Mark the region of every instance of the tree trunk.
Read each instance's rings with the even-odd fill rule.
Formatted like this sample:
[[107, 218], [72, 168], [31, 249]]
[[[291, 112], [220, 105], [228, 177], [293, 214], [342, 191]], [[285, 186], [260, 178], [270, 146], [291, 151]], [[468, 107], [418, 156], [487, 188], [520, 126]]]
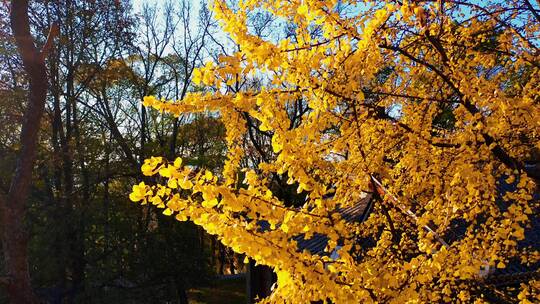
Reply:
[[[55, 202], [56, 208], [53, 209], [53, 216], [57, 218], [64, 218], [65, 193], [63, 182], [63, 146], [66, 140], [65, 137], [61, 105], [61, 96], [59, 66], [60, 58], [57, 50], [52, 50], [49, 56], [49, 72], [50, 86], [49, 90], [53, 105], [52, 135], [51, 142], [53, 149], [54, 183], [55, 189]], [[63, 223], [59, 223], [54, 231], [54, 238], [51, 245], [53, 249], [52, 251], [53, 257], [50, 262], [54, 264], [55, 282], [57, 282], [57, 286], [63, 293], [66, 287], [65, 272], [65, 263], [66, 257], [65, 252], [64, 235]], [[59, 299], [63, 296], [58, 295]]]
[[232, 249], [228, 248], [226, 248], [228, 254], [229, 260], [229, 270], [230, 274], [234, 274], [236, 273], [235, 264], [235, 253]]
[[189, 304], [189, 303], [186, 290], [184, 285], [183, 280], [180, 276], [176, 276], [174, 280], [177, 293], [178, 301], [179, 304]]
[[221, 275], [224, 275], [225, 266], [226, 262], [226, 254], [224, 246], [219, 242], [217, 244], [219, 252], [219, 272], [217, 272]]
[[[31, 34], [28, 13], [28, 0], [11, 0], [10, 20], [12, 31], [15, 37], [16, 44], [29, 80], [28, 104], [24, 114], [20, 137], [20, 146], [15, 169], [7, 195], [1, 195], [0, 200], [2, 240], [5, 267], [8, 277], [4, 280], [9, 298], [11, 303], [36, 303], [37, 301], [31, 286], [28, 262], [28, 239], [24, 224], [26, 212], [26, 204], [32, 176], [33, 166], [36, 154], [38, 135], [41, 119], [43, 115], [47, 89], [47, 78], [44, 54], [36, 48]], [[51, 32], [50, 39], [55, 35]]]
[[255, 261], [251, 260], [247, 266], [248, 267], [246, 276], [247, 298], [247, 304], [256, 303], [256, 299], [263, 299], [271, 295], [271, 288], [273, 284], [277, 279], [271, 268], [267, 266], [261, 265], [255, 265]]
[[81, 184], [82, 200], [75, 199], [73, 205], [74, 207], [71, 213], [74, 223], [70, 228], [73, 232], [73, 237], [71, 240], [72, 276], [72, 285], [70, 294], [66, 303], [75, 303], [77, 294], [83, 292], [85, 287], [84, 283], [85, 277], [86, 260], [85, 253], [86, 207], [90, 199], [90, 174], [87, 165], [86, 152], [83, 146], [83, 142], [76, 104], [74, 102], [73, 113], [73, 128], [74, 136], [80, 171], [82, 175], [82, 186]]

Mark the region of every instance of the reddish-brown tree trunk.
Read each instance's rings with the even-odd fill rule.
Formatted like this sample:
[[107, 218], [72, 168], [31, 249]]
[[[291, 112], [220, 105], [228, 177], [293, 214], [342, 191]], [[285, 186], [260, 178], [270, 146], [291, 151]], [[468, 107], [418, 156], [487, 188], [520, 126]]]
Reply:
[[[37, 301], [31, 286], [27, 255], [27, 235], [25, 231], [24, 222], [26, 211], [26, 202], [30, 186], [37, 144], [38, 134], [41, 119], [43, 115], [47, 89], [46, 67], [44, 60], [44, 55], [35, 45], [31, 35], [28, 14], [28, 0], [11, 0], [10, 20], [18, 51], [22, 59], [24, 68], [29, 80], [28, 101], [22, 124], [20, 138], [20, 149], [8, 193], [0, 196], [0, 215], [2, 234], [2, 242], [5, 266], [7, 277], [3, 282], [6, 286], [7, 292], [11, 303], [36, 303]], [[49, 39], [44, 48], [45, 51], [50, 45]], [[51, 31], [50, 39], [53, 37], [55, 31]]]

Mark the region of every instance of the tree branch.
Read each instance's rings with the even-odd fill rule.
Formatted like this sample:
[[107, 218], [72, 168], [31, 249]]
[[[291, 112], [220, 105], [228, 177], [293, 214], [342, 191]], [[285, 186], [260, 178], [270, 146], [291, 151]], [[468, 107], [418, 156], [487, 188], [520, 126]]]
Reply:
[[45, 59], [53, 45], [54, 38], [59, 35], [59, 27], [58, 23], [54, 22], [51, 26], [45, 43], [42, 48], [40, 52], [43, 60]]
[[[416, 224], [419, 224], [417, 215], [413, 213], [410, 209], [406, 208], [398, 199], [398, 198], [388, 191], [382, 184], [379, 180], [372, 175], [370, 175], [372, 181], [374, 185], [374, 187], [381, 196], [389, 198], [396, 206], [400, 210], [406, 215], [410, 217], [414, 220]], [[430, 232], [439, 243], [443, 246], [448, 248], [449, 244], [431, 227], [427, 224], [422, 226], [426, 231]]]
[[534, 16], [538, 21], [539, 23], [540, 21], [540, 14], [538, 12], [528, 0], [524, 0], [525, 4]]
[[[459, 103], [464, 106], [469, 113], [473, 115], [480, 113], [479, 109], [467, 99], [465, 95], [460, 91], [446, 74], [433, 65], [425, 61], [414, 56], [408, 52], [397, 46], [393, 46], [384, 44], [379, 45], [379, 47], [386, 49], [395, 51], [415, 62], [423, 65], [431, 70], [436, 74], [456, 93], [459, 98]], [[514, 169], [527, 173], [530, 177], [534, 178], [536, 172], [528, 169], [520, 162], [507, 153], [497, 142], [494, 137], [486, 133], [480, 133], [487, 147], [494, 143], [495, 145], [491, 150], [495, 157], [509, 168]]]

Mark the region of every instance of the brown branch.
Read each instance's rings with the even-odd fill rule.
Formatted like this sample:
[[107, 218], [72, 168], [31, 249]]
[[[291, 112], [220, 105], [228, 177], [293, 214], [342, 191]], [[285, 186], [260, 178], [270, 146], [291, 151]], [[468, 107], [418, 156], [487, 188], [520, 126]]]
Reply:
[[59, 35], [59, 27], [58, 23], [54, 22], [51, 26], [45, 43], [42, 48], [40, 52], [43, 60], [46, 56], [47, 56], [53, 45], [54, 38]]
[[367, 90], [363, 90], [364, 94], [368, 94], [379, 95], [394, 97], [405, 98], [409, 99], [424, 100], [440, 102], [447, 102], [445, 100], [433, 97], [425, 96], [416, 96], [412, 95], [395, 93], [389, 92], [377, 91]]
[[425, 35], [429, 42], [433, 45], [440, 55], [442, 59], [443, 63], [445, 63], [449, 62], [449, 59], [440, 41], [434, 37], [430, 35], [428, 31], [426, 31]]
[[323, 45], [331, 42], [344, 36], [345, 36], [345, 32], [337, 36], [326, 40], [321, 41], [317, 43], [305, 45], [306, 46], [301, 46], [290, 49], [283, 50], [282, 52], [286, 53], [287, 52], [291, 52], [309, 49]]

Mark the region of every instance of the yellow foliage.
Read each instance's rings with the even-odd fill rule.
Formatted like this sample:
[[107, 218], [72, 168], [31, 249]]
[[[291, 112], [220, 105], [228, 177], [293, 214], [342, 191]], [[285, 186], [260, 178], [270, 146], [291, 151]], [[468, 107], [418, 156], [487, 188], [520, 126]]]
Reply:
[[[227, 158], [223, 170], [215, 173], [183, 166], [180, 158], [171, 163], [157, 156], [144, 161], [142, 174], [155, 177], [155, 185], [135, 184], [129, 199], [143, 203], [152, 202], [180, 221], [192, 220], [232, 249], [276, 270], [279, 281], [268, 302], [397, 303], [476, 302], [485, 300], [478, 289], [479, 272], [485, 267], [504, 268], [512, 257], [531, 262], [538, 261], [539, 252], [519, 251], [516, 244], [524, 238], [529, 219], [538, 212], [538, 202], [531, 200], [538, 184], [524, 163], [539, 156], [540, 128], [540, 72], [537, 47], [540, 25], [525, 9], [508, 16], [504, 0], [498, 5], [469, 4], [440, 1], [402, 1], [340, 2], [350, 10], [338, 13], [338, 1], [240, 1], [238, 9], [228, 7], [226, 1], [215, 1], [213, 11], [224, 31], [239, 45], [237, 52], [194, 70], [193, 83], [213, 87], [212, 93], [193, 92], [180, 101], [167, 101], [145, 96], [144, 105], [177, 116], [183, 113], [216, 112], [226, 128]], [[248, 11], [261, 9], [295, 25], [295, 39], [265, 40], [248, 30]], [[367, 192], [373, 192], [372, 177], [379, 178], [388, 191], [375, 201], [368, 218], [362, 223], [344, 221], [336, 209], [356, 205]], [[293, 236], [326, 234], [328, 255], [342, 245], [335, 259], [298, 250]], [[249, 145], [250, 131], [265, 133], [267, 159], [256, 164], [241, 161], [255, 149]], [[295, 207], [280, 196], [270, 179], [276, 176], [307, 197]], [[219, 90], [237, 79], [247, 80], [257, 74], [270, 79], [264, 86], [240, 90]], [[538, 283], [520, 288], [519, 301], [530, 304], [538, 298]], [[499, 183], [515, 184], [515, 189], [500, 196]], [[289, 114], [300, 105], [306, 110], [294, 118]], [[270, 228], [261, 228], [259, 222], [266, 221]], [[464, 230], [456, 236], [456, 225]], [[310, 32], [316, 27], [319, 35]]]

